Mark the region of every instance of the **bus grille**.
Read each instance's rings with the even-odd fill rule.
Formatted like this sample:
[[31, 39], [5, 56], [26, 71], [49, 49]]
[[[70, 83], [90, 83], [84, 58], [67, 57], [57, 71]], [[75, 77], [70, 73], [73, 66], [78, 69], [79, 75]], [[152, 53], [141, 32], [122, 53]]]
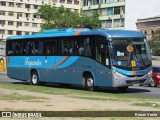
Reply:
[[143, 83], [147, 80], [144, 79], [142, 80], [126, 80], [126, 83], [129, 84], [134, 84]]

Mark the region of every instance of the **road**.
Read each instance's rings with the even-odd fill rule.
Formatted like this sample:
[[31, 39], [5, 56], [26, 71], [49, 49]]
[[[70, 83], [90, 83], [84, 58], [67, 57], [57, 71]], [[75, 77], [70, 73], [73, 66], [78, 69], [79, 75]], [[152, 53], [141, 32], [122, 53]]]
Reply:
[[[128, 90], [127, 91], [122, 93], [123, 92], [119, 92], [116, 88], [102, 88], [97, 91], [110, 93], [117, 94], [124, 94], [136, 96], [142, 96], [147, 97], [160, 98], [160, 86], [156, 87], [140, 86], [130, 86]], [[19, 84], [29, 84], [29, 83], [21, 81], [8, 78], [5, 74], [0, 74], [0, 82], [10, 83]], [[72, 86], [71, 89], [73, 88], [76, 89], [82, 89], [76, 86]], [[55, 86], [53, 85], [52, 85], [53, 87]]]

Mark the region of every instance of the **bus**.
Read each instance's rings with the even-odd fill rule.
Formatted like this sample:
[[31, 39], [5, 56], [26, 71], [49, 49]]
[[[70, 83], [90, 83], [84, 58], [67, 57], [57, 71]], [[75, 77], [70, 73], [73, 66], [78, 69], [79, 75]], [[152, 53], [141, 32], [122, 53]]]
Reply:
[[121, 90], [127, 90], [128, 87], [137, 84], [147, 84], [151, 81], [152, 73], [152, 66], [150, 50], [146, 37], [142, 32], [135, 31], [121, 30], [92, 29], [84, 28], [68, 28], [66, 29], [60, 29], [46, 30], [42, 32], [36, 34], [19, 36], [13, 36], [7, 39], [6, 43], [7, 67], [7, 73], [8, 77], [19, 80], [28, 81], [33, 85], [42, 85], [46, 83], [55, 83], [72, 85], [80, 85], [87, 90], [93, 90], [97, 87], [115, 87]]

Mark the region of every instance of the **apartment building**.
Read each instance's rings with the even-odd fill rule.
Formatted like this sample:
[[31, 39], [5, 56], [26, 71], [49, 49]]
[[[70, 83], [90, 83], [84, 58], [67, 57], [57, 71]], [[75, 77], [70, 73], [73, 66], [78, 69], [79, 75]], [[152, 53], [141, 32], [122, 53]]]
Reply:
[[120, 29], [133, 30], [137, 30], [136, 24], [137, 20], [137, 19], [144, 18], [148, 17], [153, 16], [159, 15], [159, 12], [160, 0], [120, 0], [82, 0], [82, 12], [86, 14], [90, 15], [94, 12], [92, 11], [98, 11], [99, 15], [100, 14], [99, 18], [101, 22], [101, 26], [102, 28], [113, 29]]
[[65, 8], [69, 8], [73, 11], [79, 11], [80, 9], [80, 4], [79, 0], [0, 0], [0, 40], [5, 40], [7, 37], [17, 35], [22, 35], [31, 34], [39, 32], [44, 21], [37, 16], [35, 14], [40, 6], [45, 4], [49, 4], [55, 7], [60, 7], [62, 4]]

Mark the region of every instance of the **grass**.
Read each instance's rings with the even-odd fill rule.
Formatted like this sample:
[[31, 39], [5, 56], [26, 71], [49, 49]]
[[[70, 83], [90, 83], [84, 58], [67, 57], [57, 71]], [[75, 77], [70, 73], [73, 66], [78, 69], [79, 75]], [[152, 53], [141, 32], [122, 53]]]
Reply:
[[88, 91], [77, 89], [71, 89], [55, 87], [38, 86], [34, 86], [19, 84], [2, 83], [0, 84], [0, 88], [12, 89], [17, 90], [26, 90], [31, 92], [35, 92], [48, 94], [55, 95], [63, 95], [74, 98], [86, 99], [93, 100], [97, 100], [106, 101], [104, 100], [114, 101], [137, 102], [142, 102], [153, 101], [160, 102], [160, 99], [154, 98], [145, 97], [141, 96], [134, 96], [128, 95], [121, 93], [112, 93], [93, 91]]
[[155, 108], [160, 108], [160, 104], [153, 103], [147, 102], [143, 102], [139, 103], [135, 103], [131, 105], [142, 106]]
[[0, 94], [0, 100], [27, 100], [40, 99], [45, 99], [42, 97], [38, 97], [26, 95], [20, 95], [15, 93], [13, 94]]

